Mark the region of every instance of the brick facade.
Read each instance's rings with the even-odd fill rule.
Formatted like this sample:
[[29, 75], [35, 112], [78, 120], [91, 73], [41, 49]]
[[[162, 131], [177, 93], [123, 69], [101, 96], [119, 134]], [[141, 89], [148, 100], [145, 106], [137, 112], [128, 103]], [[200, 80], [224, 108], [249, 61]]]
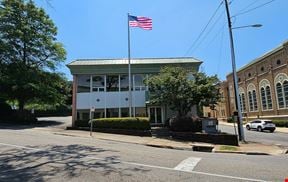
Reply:
[[[279, 108], [279, 101], [282, 102], [278, 98], [276, 84], [279, 82], [284, 83], [286, 79], [288, 82], [288, 42], [283, 43], [283, 44], [249, 63], [237, 71], [239, 92], [240, 96], [244, 93], [243, 101], [245, 101], [241, 105], [244, 120], [251, 118], [288, 118], [288, 93], [285, 92], [285, 86], [283, 86], [284, 98], [284, 107]], [[232, 116], [235, 110], [235, 98], [233, 80], [233, 76], [231, 72], [227, 77], [227, 81], [223, 82], [222, 86], [220, 88], [224, 95], [225, 99], [220, 101], [215, 110], [223, 109], [222, 105], [227, 105], [226, 109], [227, 117]], [[210, 109], [204, 108], [205, 112], [208, 113]], [[272, 100], [272, 107], [270, 101], [267, 100]], [[218, 115], [214, 117], [220, 117]], [[254, 95], [256, 97], [254, 100]], [[267, 91], [264, 89], [268, 89]]]

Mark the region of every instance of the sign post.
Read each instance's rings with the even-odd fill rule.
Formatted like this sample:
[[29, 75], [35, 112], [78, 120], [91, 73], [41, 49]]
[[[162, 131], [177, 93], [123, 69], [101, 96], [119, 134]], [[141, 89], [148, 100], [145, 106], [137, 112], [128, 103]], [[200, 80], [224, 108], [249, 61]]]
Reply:
[[95, 108], [93, 107], [91, 107], [90, 112], [90, 136], [92, 136], [93, 126], [92, 118], [94, 118], [92, 116], [95, 110]]

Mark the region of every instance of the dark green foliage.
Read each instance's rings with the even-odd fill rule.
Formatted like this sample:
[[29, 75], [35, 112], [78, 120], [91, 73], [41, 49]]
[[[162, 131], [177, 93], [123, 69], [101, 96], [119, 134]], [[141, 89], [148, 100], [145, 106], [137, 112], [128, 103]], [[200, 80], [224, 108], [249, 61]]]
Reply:
[[60, 102], [64, 102], [67, 82], [63, 76], [53, 72], [58, 64], [59, 64], [65, 60], [66, 52], [61, 43], [56, 42], [57, 28], [49, 17], [42, 8], [37, 8], [32, 0], [31, 1], [17, 0], [2, 0], [0, 6], [0, 91], [0, 96], [10, 101], [15, 100], [17, 101], [20, 111], [23, 111], [26, 104], [32, 102], [56, 104]]
[[93, 127], [96, 128], [101, 128], [118, 129], [137, 130], [149, 130], [151, 129], [149, 119], [147, 118], [133, 118], [128, 117], [126, 118], [103, 118], [91, 120], [93, 121]]
[[233, 117], [228, 117], [227, 120], [228, 123], [234, 123], [234, 121]]
[[0, 99], [0, 120], [6, 120], [12, 115], [13, 111], [11, 108], [11, 106], [4, 101], [5, 100]]
[[165, 105], [169, 106], [171, 110], [178, 111], [178, 116], [185, 116], [190, 111], [192, 106], [196, 105], [207, 106], [212, 104], [216, 104], [220, 97], [219, 90], [216, 85], [220, 82], [216, 76], [207, 76], [203, 73], [198, 73], [191, 70], [187, 70], [181, 67], [165, 67], [161, 69], [159, 74], [153, 76], [146, 80], [146, 84], [149, 85], [150, 97], [150, 102], [153, 104]]
[[90, 120], [77, 120], [75, 121], [76, 127], [89, 127], [90, 126], [89, 121]]
[[202, 121], [200, 119], [196, 118], [194, 118], [186, 116], [181, 116], [183, 117], [179, 117], [171, 118], [170, 127], [170, 128], [172, 131], [189, 132], [201, 132], [202, 130]]
[[10, 123], [15, 123], [28, 124], [37, 122], [37, 118], [36, 118], [33, 113], [32, 115], [30, 111], [22, 110], [24, 111], [17, 112], [13, 112], [12, 116], [8, 119]]
[[273, 123], [278, 127], [287, 127], [288, 129], [288, 120], [273, 120]]

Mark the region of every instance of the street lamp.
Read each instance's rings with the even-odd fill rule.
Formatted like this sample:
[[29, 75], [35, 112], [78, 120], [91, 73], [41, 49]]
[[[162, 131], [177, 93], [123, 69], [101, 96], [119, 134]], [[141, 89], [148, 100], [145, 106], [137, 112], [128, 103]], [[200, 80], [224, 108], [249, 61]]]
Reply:
[[237, 29], [251, 27], [258, 28], [264, 26], [261, 24], [255, 24], [251, 25], [241, 26], [235, 27], [230, 28], [232, 29]]
[[225, 0], [225, 4], [228, 22], [229, 33], [231, 52], [231, 56], [233, 75], [234, 87], [235, 93], [235, 97], [236, 109], [238, 112], [238, 120], [237, 120], [239, 139], [241, 141], [245, 141], [244, 132], [243, 128], [242, 115], [240, 103], [239, 89], [238, 89], [236, 69], [235, 59], [235, 55], [233, 38], [232, 29], [236, 29], [248, 27], [260, 27], [263, 25], [259, 24], [251, 25], [236, 27], [232, 28], [232, 25], [229, 10], [228, 0]]

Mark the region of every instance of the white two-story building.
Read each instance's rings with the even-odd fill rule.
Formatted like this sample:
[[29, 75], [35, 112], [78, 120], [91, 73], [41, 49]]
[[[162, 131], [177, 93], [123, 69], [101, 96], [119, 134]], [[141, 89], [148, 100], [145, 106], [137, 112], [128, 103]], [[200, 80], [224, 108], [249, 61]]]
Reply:
[[[73, 94], [72, 117], [72, 125], [76, 126], [78, 120], [89, 120], [89, 118], [125, 117], [129, 117], [129, 96], [128, 59], [84, 59], [82, 60], [76, 60], [67, 65], [69, 68], [73, 76]], [[150, 105], [149, 102], [148, 88], [143, 81], [151, 75], [159, 73], [161, 67], [168, 66], [179, 66], [184, 67], [190, 70], [198, 71], [199, 67], [202, 62], [194, 58], [189, 57], [182, 58], [151, 58], [131, 59], [131, 84], [132, 99], [131, 103], [132, 107], [132, 115], [136, 117], [148, 116], [150, 118], [151, 124], [163, 124], [166, 119], [170, 117], [172, 113], [167, 106], [160, 106]]]

